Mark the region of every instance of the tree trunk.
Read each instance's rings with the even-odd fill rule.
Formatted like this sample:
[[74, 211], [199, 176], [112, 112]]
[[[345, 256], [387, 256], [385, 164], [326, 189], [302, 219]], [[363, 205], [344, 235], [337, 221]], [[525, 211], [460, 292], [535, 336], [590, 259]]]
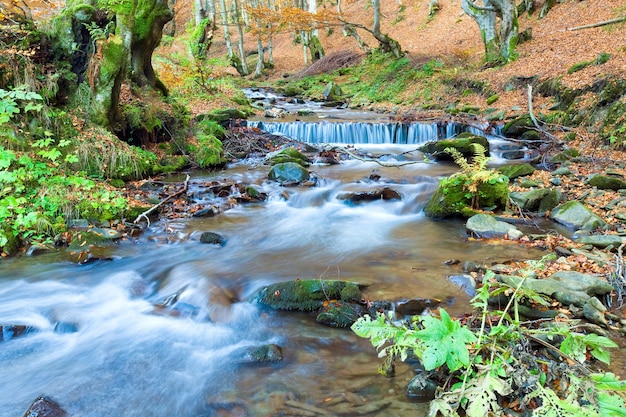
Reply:
[[234, 56], [234, 52], [232, 46], [229, 29], [228, 22], [228, 10], [225, 3], [225, 0], [219, 0], [219, 3], [221, 19], [224, 32], [224, 36], [226, 48], [230, 59]]
[[[517, 44], [518, 32], [517, 9], [514, 0], [483, 0], [483, 5], [479, 5], [471, 0], [462, 0], [462, 9], [471, 17], [475, 20], [479, 27], [485, 48], [485, 61], [492, 63], [505, 63], [515, 59], [515, 48]], [[500, 22], [500, 29], [498, 30], [498, 22]]]
[[233, 4], [234, 12], [237, 24], [237, 27], [239, 38], [238, 44], [239, 58], [238, 62], [235, 61], [235, 66], [238, 71], [241, 75], [249, 75], [249, 71], [247, 67], [245, 54], [244, 47], [244, 41], [243, 24], [240, 18], [240, 16], [238, 0], [233, 0]]
[[154, 51], [161, 41], [163, 28], [165, 24], [173, 18], [173, 13], [168, 7], [167, 0], [138, 0], [135, 14], [135, 23], [129, 36], [132, 38], [131, 45], [131, 79], [140, 87], [150, 87], [159, 91], [167, 96], [168, 91], [165, 85], [159, 80], [154, 71], [152, 64], [152, 56]]

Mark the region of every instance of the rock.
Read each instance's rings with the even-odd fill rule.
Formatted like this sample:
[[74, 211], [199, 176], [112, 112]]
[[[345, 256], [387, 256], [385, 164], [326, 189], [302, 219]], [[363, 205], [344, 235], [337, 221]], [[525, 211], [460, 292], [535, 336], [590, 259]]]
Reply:
[[513, 202], [522, 209], [525, 210], [537, 212], [538, 214], [542, 215], [551, 210], [557, 206], [562, 196], [561, 192], [555, 189], [543, 188], [541, 189], [535, 189], [525, 192], [514, 192], [510, 193], [510, 197]]
[[510, 164], [501, 166], [497, 170], [504, 175], [506, 175], [510, 180], [520, 177], [530, 175], [537, 170], [531, 165], [527, 163], [523, 164]]
[[339, 85], [331, 81], [326, 86], [323, 92], [324, 101], [331, 102], [339, 102], [343, 100], [343, 93]]
[[310, 163], [309, 159], [299, 151], [292, 147], [288, 147], [279, 151], [270, 153], [266, 157], [266, 161], [271, 165], [275, 165], [281, 163], [293, 162], [298, 164], [304, 167], [308, 166]]
[[311, 280], [295, 280], [272, 284], [262, 289], [257, 298], [257, 301], [274, 309], [285, 310], [313, 311], [323, 307], [324, 301], [337, 300], [343, 300], [342, 295], [349, 299], [343, 301], [351, 301], [355, 299], [360, 292], [358, 285], [352, 282], [332, 280], [309, 279]]
[[316, 316], [316, 322], [338, 328], [343, 328], [351, 326], [358, 318], [369, 312], [364, 306], [355, 303], [337, 302], [331, 302]]
[[577, 201], [570, 201], [557, 206], [551, 213], [549, 217], [558, 223], [562, 224], [569, 228], [576, 230], [593, 230], [607, 227], [607, 223], [582, 203]]
[[602, 326], [608, 327], [608, 323], [604, 315], [606, 308], [596, 297], [590, 297], [585, 303], [582, 307], [583, 316], [592, 323]]
[[68, 415], [66, 411], [64, 410], [54, 401], [45, 397], [39, 397], [34, 401], [24, 415], [24, 417], [64, 417]]
[[476, 214], [468, 219], [466, 223], [466, 228], [474, 235], [480, 238], [500, 238], [507, 237], [510, 239], [517, 240], [524, 234], [513, 226], [505, 222], [497, 220], [494, 216], [486, 214]]
[[428, 402], [434, 399], [437, 384], [430, 379], [428, 377], [424, 372], [420, 372], [412, 378], [407, 385], [405, 392], [410, 401], [421, 403], [424, 402]]
[[275, 344], [269, 344], [254, 348], [244, 353], [243, 361], [247, 363], [270, 363], [281, 362], [283, 358], [282, 348]]
[[266, 109], [264, 112], [264, 116], [268, 118], [281, 118], [285, 117], [286, 113], [287, 112], [283, 109], [275, 107], [271, 107], [273, 108]]
[[381, 190], [370, 191], [366, 192], [360, 192], [344, 193], [337, 196], [337, 200], [343, 200], [348, 201], [354, 204], [358, 204], [362, 202], [381, 200], [401, 200], [402, 198], [399, 192], [396, 191], [387, 187], [386, 187]]
[[206, 244], [213, 244], [223, 246], [226, 244], [226, 238], [219, 234], [214, 232], [207, 231], [202, 233], [199, 239], [200, 242]]
[[473, 144], [476, 143], [482, 146], [485, 150], [485, 155], [489, 156], [489, 142], [485, 137], [472, 134], [467, 132], [463, 132], [454, 138], [428, 142], [419, 148], [420, 151], [429, 155], [436, 160], [453, 160], [452, 156], [444, 150], [447, 148], [454, 148], [456, 149], [467, 158], [470, 159], [476, 154]]
[[212, 207], [205, 207], [193, 212], [192, 216], [195, 217], [214, 217], [217, 213], [217, 211]]
[[588, 184], [595, 187], [599, 189], [607, 190], [612, 190], [617, 191], [621, 189], [626, 189], [626, 181], [616, 176], [595, 175], [590, 178], [587, 181]]
[[299, 164], [292, 162], [287, 162], [273, 165], [268, 174], [269, 178], [282, 184], [298, 184], [309, 180], [310, 176], [309, 172]]
[[409, 300], [401, 301], [396, 304], [395, 309], [396, 314], [400, 316], [410, 316], [419, 315], [428, 309], [437, 307], [440, 303], [439, 300], [423, 298], [418, 298]]
[[595, 247], [600, 248], [605, 248], [611, 246], [615, 248], [619, 247], [622, 243], [626, 243], [626, 237], [621, 236], [617, 235], [597, 235], [593, 235], [583, 236], [575, 239], [575, 242], [586, 245], [589, 244]]
[[458, 275], [453, 275], [448, 277], [448, 280], [460, 288], [468, 295], [472, 298], [476, 293], [476, 284], [474, 279], [471, 275], [467, 274], [462, 274]]
[[78, 330], [78, 326], [76, 323], [59, 321], [55, 323], [54, 328], [54, 332], [60, 334], [65, 334], [76, 333]]
[[249, 116], [247, 113], [241, 110], [233, 108], [225, 108], [223, 109], [216, 109], [210, 113], [197, 115], [196, 120], [199, 122], [205, 120], [212, 120], [218, 122], [226, 122], [230, 120], [237, 119], [245, 119]]
[[28, 256], [36, 256], [44, 254], [52, 251], [54, 249], [46, 245], [31, 245], [26, 252], [27, 257]]
[[0, 325], [0, 342], [4, 341], [8, 341], [14, 338], [31, 333], [38, 331], [35, 327], [22, 325]]
[[556, 177], [557, 176], [570, 176], [572, 175], [572, 171], [569, 168], [565, 167], [561, 167], [559, 168], [558, 168], [552, 172], [552, 175]]
[[[573, 304], [579, 307], [583, 306], [592, 296], [601, 296], [609, 293], [614, 290], [613, 286], [607, 282], [591, 274], [586, 274], [574, 271], [559, 271], [544, 279], [539, 279], [527, 278], [521, 287], [552, 297], [565, 305]], [[499, 279], [513, 287], [517, 287], [521, 281], [521, 277], [501, 275]]]
[[535, 129], [533, 122], [529, 114], [519, 117], [505, 124], [501, 132], [503, 136], [511, 138], [517, 138], [521, 136], [524, 132]]
[[78, 231], [72, 238], [69, 248], [71, 250], [84, 248], [88, 248], [89, 246], [106, 244], [115, 242], [123, 237], [122, 233], [116, 230], [108, 228], [99, 228], [95, 227], [89, 229]]

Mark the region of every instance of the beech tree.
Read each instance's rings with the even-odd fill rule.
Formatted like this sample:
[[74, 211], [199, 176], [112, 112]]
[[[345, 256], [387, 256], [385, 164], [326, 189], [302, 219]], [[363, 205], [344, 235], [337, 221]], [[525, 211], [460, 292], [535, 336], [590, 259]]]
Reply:
[[86, 103], [91, 121], [109, 128], [117, 122], [119, 97], [122, 84], [127, 81], [132, 85], [156, 91], [164, 95], [168, 94], [167, 88], [158, 78], [152, 65], [152, 56], [161, 39], [164, 25], [173, 18], [173, 13], [169, 8], [167, 0], [120, 0], [115, 2], [103, 0], [70, 0], [63, 11], [53, 23], [52, 29], [56, 52], [72, 64], [72, 70], [77, 74], [79, 91], [88, 98]]
[[462, 0], [462, 9], [478, 24], [485, 47], [485, 61], [491, 63], [506, 63], [516, 58], [515, 49], [517, 45], [519, 32], [517, 7], [514, 0], [482, 0], [482, 5], [477, 4], [478, 0]]

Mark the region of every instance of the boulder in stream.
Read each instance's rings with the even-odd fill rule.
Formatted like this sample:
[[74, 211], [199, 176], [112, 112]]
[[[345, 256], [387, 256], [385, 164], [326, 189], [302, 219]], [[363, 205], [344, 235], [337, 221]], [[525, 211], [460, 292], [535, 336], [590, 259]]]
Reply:
[[35, 327], [23, 325], [10, 325], [4, 324], [6, 325], [0, 325], [0, 342], [4, 341], [8, 341], [14, 338], [22, 336], [31, 333], [38, 331]]
[[361, 297], [361, 293], [358, 285], [352, 282], [333, 280], [309, 279], [307, 280], [295, 280], [271, 284], [262, 289], [257, 297], [257, 301], [274, 309], [282, 310], [314, 311], [324, 306], [324, 302], [329, 302], [332, 300], [340, 300], [348, 302], [360, 301]]
[[485, 151], [485, 155], [489, 157], [489, 142], [485, 137], [472, 134], [468, 132], [464, 132], [453, 138], [428, 142], [419, 148], [419, 150], [437, 160], [446, 160], [450, 161], [454, 159], [449, 153], [445, 151], [448, 148], [454, 148], [467, 158], [470, 159], [476, 154], [474, 143], [480, 144]]
[[299, 184], [309, 180], [310, 176], [309, 171], [299, 164], [294, 162], [287, 162], [273, 165], [268, 174], [268, 177], [272, 180], [276, 181], [284, 185], [293, 184]]
[[562, 195], [560, 191], [556, 189], [546, 188], [539, 188], [524, 192], [511, 192], [510, 195], [511, 200], [519, 207], [524, 210], [535, 212], [541, 215], [546, 213], [558, 205], [562, 197]]
[[362, 202], [374, 201], [379, 200], [401, 200], [402, 198], [399, 192], [395, 190], [386, 187], [379, 190], [370, 191], [356, 192], [343, 193], [337, 196], [337, 200], [347, 201], [354, 204], [358, 204]]
[[44, 397], [39, 397], [34, 401], [24, 415], [24, 417], [64, 417], [68, 415], [66, 411], [61, 408], [59, 404], [52, 400], [48, 398]]
[[468, 219], [466, 223], [466, 227], [471, 233], [471, 234], [480, 238], [502, 238], [507, 237], [510, 239], [517, 240], [524, 234], [514, 226], [505, 222], [497, 220], [494, 216], [486, 214], [476, 214]]
[[209, 231], [204, 231], [200, 236], [199, 241], [204, 244], [211, 244], [215, 245], [224, 246], [226, 243], [226, 238], [223, 236], [217, 233]]

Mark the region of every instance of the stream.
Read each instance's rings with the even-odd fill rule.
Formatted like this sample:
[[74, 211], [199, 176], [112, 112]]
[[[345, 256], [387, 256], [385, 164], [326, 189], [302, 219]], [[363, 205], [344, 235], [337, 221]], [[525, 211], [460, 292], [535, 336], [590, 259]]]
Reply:
[[[0, 325], [27, 325], [36, 330], [0, 343], [0, 417], [22, 415], [36, 397], [46, 394], [73, 416], [133, 416], [170, 417], [317, 415], [339, 415], [338, 410], [380, 401], [381, 406], [365, 416], [425, 415], [429, 405], [408, 402], [403, 389], [414, 374], [410, 365], [400, 364], [395, 378], [385, 378], [376, 373], [380, 360], [367, 340], [359, 339], [348, 329], [337, 329], [316, 324], [314, 315], [268, 311], [254, 301], [255, 293], [270, 283], [301, 278], [345, 279], [365, 284], [364, 295], [371, 300], [400, 301], [423, 297], [441, 299], [451, 315], [467, 311], [470, 297], [446, 277], [460, 273], [460, 267], [443, 264], [451, 259], [493, 263], [514, 259], [539, 258], [544, 253], [512, 244], [492, 244], [468, 239], [462, 220], [434, 221], [420, 211], [437, 186], [438, 178], [456, 171], [455, 165], [426, 162], [416, 148], [419, 129], [437, 137], [459, 131], [460, 127], [394, 127], [406, 139], [381, 138], [372, 125], [381, 120], [382, 114], [315, 108], [327, 125], [330, 118], [347, 126], [323, 126], [327, 133], [319, 134], [319, 127], [304, 125], [302, 120], [284, 121], [316, 136], [311, 138], [293, 137], [313, 143], [342, 141], [384, 159], [389, 166], [349, 159], [338, 165], [311, 165], [310, 170], [318, 182], [314, 187], [283, 187], [267, 179], [267, 167], [250, 160], [230, 165], [220, 172], [191, 172], [190, 193], [197, 199], [211, 199], [198, 184], [226, 179], [258, 185], [269, 196], [266, 202], [237, 206], [215, 217], [159, 221], [137, 238], [122, 240], [111, 249], [112, 260], [79, 265], [65, 261], [58, 253], [0, 259]], [[383, 185], [395, 189], [403, 199], [350, 204], [337, 198], [340, 193], [378, 189]], [[268, 344], [280, 345], [284, 356], [283, 362], [269, 364], [247, 363], [242, 352]], [[155, 305], [176, 294], [179, 316], [158, 314]], [[198, 239], [203, 230], [219, 233], [228, 240], [224, 246], [201, 244]], [[267, 120], [259, 118], [256, 125], [274, 133]], [[347, 128], [367, 123], [373, 128], [363, 132]], [[493, 138], [494, 148], [504, 144]], [[393, 166], [411, 160], [413, 165]]]

